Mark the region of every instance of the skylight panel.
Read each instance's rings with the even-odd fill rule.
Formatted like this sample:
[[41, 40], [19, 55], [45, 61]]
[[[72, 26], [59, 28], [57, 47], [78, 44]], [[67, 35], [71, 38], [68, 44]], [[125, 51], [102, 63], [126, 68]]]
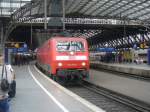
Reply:
[[[1, 0], [0, 3], [0, 7], [3, 9], [1, 14], [4, 15], [10, 15], [11, 14], [19, 8], [27, 3], [28, 3], [32, 0]], [[6, 10], [7, 9], [9, 10]], [[4, 12], [4, 10], [5, 10], [5, 11]]]

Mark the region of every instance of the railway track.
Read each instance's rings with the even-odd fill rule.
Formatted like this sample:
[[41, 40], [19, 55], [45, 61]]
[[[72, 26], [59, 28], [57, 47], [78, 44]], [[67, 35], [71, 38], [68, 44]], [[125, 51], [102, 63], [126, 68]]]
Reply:
[[99, 107], [102, 108], [108, 112], [150, 112], [150, 105], [147, 104], [136, 100], [132, 98], [125, 96], [122, 95], [107, 89], [103, 88], [104, 87], [99, 87], [89, 83], [90, 82], [82, 81], [84, 82], [78, 85], [70, 86], [70, 85], [65, 87], [78, 95], [82, 97]]
[[[143, 102], [141, 102], [137, 100], [130, 97], [125, 96], [121, 94], [115, 92], [102, 87], [97, 86], [90, 83], [86, 81], [81, 81], [83, 82], [78, 84], [72, 85], [73, 84], [65, 85], [65, 89], [66, 88], [78, 95], [90, 102], [101, 108], [102, 108], [108, 112], [150, 112], [150, 105]], [[43, 73], [45, 72], [43, 71], [42, 71]]]

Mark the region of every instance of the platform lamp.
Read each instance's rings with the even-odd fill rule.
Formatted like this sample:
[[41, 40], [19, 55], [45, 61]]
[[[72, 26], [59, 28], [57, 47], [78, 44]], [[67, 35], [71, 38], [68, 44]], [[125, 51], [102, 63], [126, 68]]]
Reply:
[[108, 43], [107, 44], [106, 42], [105, 47], [108, 48]]

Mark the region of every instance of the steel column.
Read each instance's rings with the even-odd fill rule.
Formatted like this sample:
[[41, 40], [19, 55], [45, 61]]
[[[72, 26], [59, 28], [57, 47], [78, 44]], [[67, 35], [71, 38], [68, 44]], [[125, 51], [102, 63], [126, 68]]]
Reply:
[[3, 39], [4, 34], [4, 30], [2, 22], [1, 24], [1, 45], [2, 45], [4, 38]]
[[44, 25], [44, 29], [47, 30], [47, 0], [44, 0], [44, 14], [45, 20]]
[[63, 31], [65, 31], [65, 0], [63, 0], [63, 4], [62, 2], [63, 6]]

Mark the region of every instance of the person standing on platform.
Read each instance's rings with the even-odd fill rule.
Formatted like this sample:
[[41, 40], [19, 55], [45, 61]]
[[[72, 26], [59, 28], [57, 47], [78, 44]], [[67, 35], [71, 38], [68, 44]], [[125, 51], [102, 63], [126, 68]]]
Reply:
[[23, 56], [24, 55], [20, 54], [20, 65], [23, 65]]
[[13, 65], [17, 65], [17, 54], [14, 55], [14, 60], [15, 64]]
[[19, 58], [18, 54], [19, 55], [17, 52], [16, 57], [16, 64], [17, 66], [19, 62], [18, 61], [18, 56]]
[[15, 97], [16, 91], [16, 87], [15, 74], [13, 69], [11, 65], [9, 64], [4, 65], [6, 66], [7, 73], [7, 77], [9, 85], [10, 85], [8, 93], [9, 97], [10, 98], [11, 98]]
[[0, 63], [1, 71], [0, 69], [1, 74], [0, 78], [1, 76], [0, 85], [0, 112], [10, 112], [8, 100], [8, 94], [9, 88], [9, 84], [7, 80], [3, 80], [3, 76], [4, 76], [6, 75], [2, 73], [4, 73], [3, 58], [1, 54], [0, 57]]
[[17, 65], [20, 66], [20, 54], [17, 54]]
[[118, 57], [118, 62], [121, 63], [122, 61], [122, 57], [121, 52], [119, 52]]

